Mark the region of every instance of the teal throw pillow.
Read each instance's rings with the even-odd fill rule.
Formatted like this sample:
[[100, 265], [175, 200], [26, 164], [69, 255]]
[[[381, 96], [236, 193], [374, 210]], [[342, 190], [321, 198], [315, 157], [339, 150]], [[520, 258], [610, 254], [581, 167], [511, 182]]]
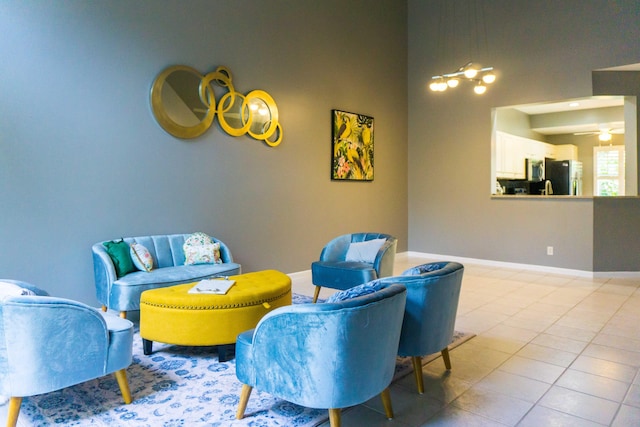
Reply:
[[129, 245], [122, 240], [117, 241], [111, 241], [103, 243], [114, 265], [118, 277], [122, 277], [131, 272], [136, 271], [136, 268], [133, 263], [131, 258]]

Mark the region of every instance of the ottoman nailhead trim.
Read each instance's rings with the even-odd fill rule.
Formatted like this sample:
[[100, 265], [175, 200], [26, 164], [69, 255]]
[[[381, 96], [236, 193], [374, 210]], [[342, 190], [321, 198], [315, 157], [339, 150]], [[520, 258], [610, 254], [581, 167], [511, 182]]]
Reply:
[[148, 306], [151, 306], [163, 308], [177, 309], [192, 310], [200, 310], [221, 309], [236, 308], [252, 306], [263, 305], [262, 304], [275, 301], [285, 296], [292, 292], [288, 290], [280, 295], [266, 299], [262, 299], [257, 301], [251, 301], [244, 303], [231, 304], [213, 305], [202, 305], [186, 306], [174, 304], [168, 304], [152, 303], [145, 301], [141, 301], [141, 305], [144, 304]]

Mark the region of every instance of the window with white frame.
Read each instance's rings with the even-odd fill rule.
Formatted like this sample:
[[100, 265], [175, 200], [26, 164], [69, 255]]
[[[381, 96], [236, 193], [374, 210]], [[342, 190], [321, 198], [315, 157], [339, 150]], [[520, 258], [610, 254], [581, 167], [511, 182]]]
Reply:
[[617, 145], [615, 146], [602, 146], [594, 147], [594, 196], [623, 196], [625, 193], [625, 149], [624, 145]]

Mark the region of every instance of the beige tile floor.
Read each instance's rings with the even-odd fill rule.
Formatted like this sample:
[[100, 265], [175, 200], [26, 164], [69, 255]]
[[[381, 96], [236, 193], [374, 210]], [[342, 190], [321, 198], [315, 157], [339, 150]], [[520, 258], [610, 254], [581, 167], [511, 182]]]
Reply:
[[[386, 420], [379, 397], [343, 412], [343, 426], [389, 427], [456, 426], [508, 426], [531, 427], [558, 426], [640, 426], [640, 279], [600, 278], [596, 279], [499, 267], [466, 264], [456, 325], [456, 329], [478, 335], [450, 352], [453, 370], [447, 372], [440, 357], [423, 368], [426, 390], [424, 395], [417, 395], [413, 376], [409, 375], [391, 386], [395, 419]], [[395, 273], [430, 260], [398, 253]], [[294, 280], [294, 292], [312, 295], [313, 287], [309, 280]], [[333, 290], [323, 289], [321, 297], [329, 296]]]

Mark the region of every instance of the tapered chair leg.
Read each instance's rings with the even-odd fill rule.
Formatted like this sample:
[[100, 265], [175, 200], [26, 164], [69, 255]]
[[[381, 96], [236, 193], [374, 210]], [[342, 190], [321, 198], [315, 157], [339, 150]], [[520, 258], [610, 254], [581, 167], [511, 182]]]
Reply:
[[132, 402], [131, 394], [126, 375], [125, 369], [123, 369], [115, 372], [115, 376], [122, 394], [125, 404], [128, 404]]
[[381, 396], [383, 405], [385, 412], [386, 415], [388, 419], [393, 419], [394, 416], [392, 407], [390, 391], [390, 388], [386, 388], [386, 389], [382, 391]]
[[413, 363], [413, 374], [416, 378], [416, 385], [418, 388], [418, 393], [423, 394], [424, 392], [424, 381], [422, 378], [422, 357], [418, 356], [411, 356], [411, 360]]
[[22, 400], [22, 397], [11, 397], [9, 403], [7, 420], [6, 427], [16, 427], [18, 418]]
[[330, 408], [329, 410], [329, 414], [330, 426], [333, 427], [341, 427], [341, 410], [338, 408]]
[[126, 319], [126, 311], [120, 311], [119, 316], [124, 319]]
[[446, 369], [449, 370], [451, 370], [451, 363], [449, 355], [448, 347], [445, 347], [445, 348], [441, 350], [442, 357], [444, 361]]
[[236, 415], [236, 419], [243, 419], [244, 415], [248, 401], [252, 391], [252, 387], [248, 385], [244, 384], [242, 388], [241, 393], [239, 404]]
[[321, 286], [316, 286], [314, 293], [314, 296], [312, 302], [315, 303], [316, 303], [319, 296], [320, 290], [321, 290]]
[[101, 305], [101, 311], [103, 312], [107, 312], [107, 307], [105, 305]]

